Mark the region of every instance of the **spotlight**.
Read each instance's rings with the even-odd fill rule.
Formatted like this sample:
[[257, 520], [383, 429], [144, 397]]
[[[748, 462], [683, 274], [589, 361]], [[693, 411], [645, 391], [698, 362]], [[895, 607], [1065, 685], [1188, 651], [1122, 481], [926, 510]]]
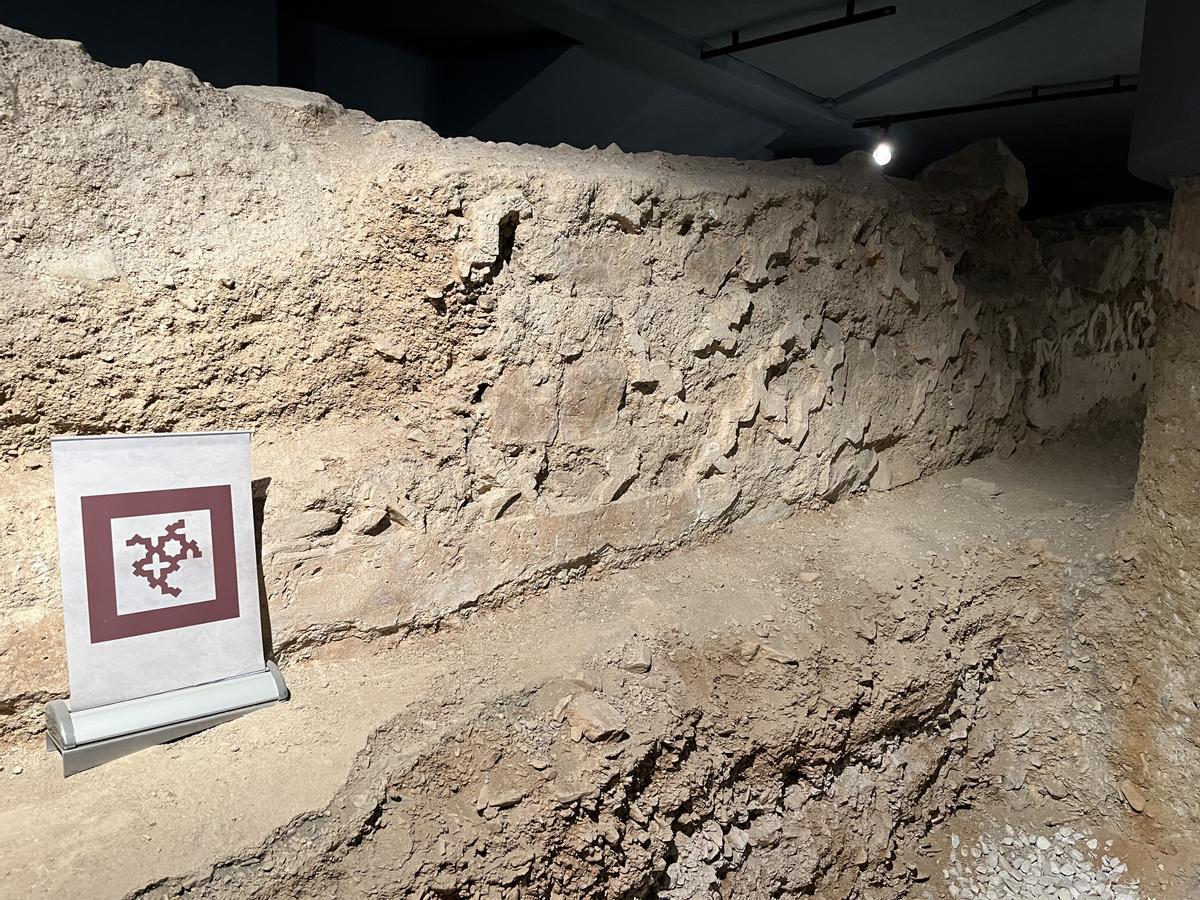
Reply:
[[882, 168], [887, 166], [891, 161], [893, 157], [893, 148], [890, 142], [886, 140], [882, 140], [877, 143], [872, 152], [872, 157], [875, 163]]

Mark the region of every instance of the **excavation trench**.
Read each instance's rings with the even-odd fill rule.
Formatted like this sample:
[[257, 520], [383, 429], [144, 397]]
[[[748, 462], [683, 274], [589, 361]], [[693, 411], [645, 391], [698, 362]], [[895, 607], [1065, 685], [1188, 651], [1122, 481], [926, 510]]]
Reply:
[[[1131, 632], [1138, 615], [1122, 595], [1132, 569], [1117, 544], [1138, 451], [1133, 433], [1118, 431], [954, 469], [901, 488], [731, 534], [606, 577], [557, 586], [497, 609], [478, 609], [384, 647], [350, 641], [324, 645], [291, 665], [292, 702], [62, 782], [47, 755], [11, 750], [0, 763], [23, 767], [0, 814], [0, 877], [26, 894], [81, 891], [100, 878], [108, 896], [281, 897], [784, 897], [943, 898], [953, 882], [951, 838], [1000, 840], [1006, 826], [1041, 835], [1049, 822], [1072, 822], [1151, 875], [1161, 831], [1127, 830], [1118, 784], [1131, 775], [1118, 738], [1141, 693], [1128, 690], [1141, 648], [1112, 637]], [[104, 820], [107, 833], [71, 845], [72, 866], [53, 865], [63, 824], [80, 815]]]
[[[1022, 164], [997, 140], [971, 145], [912, 181], [886, 177], [854, 156], [828, 167], [446, 141], [416, 122], [376, 122], [323, 96], [264, 86], [217, 89], [169, 62], [110, 70], [73, 45], [0, 29], [0, 63], [23, 87], [20, 116], [0, 118], [7, 154], [0, 158], [0, 347], [6, 383], [0, 399], [0, 707], [0, 885], [19, 896], [382, 897], [692, 898], [974, 896], [960, 840], [1050, 854], [1049, 825], [1101, 831], [1146, 879], [1190, 860], [1187, 748], [1161, 755], [1172, 777], [1143, 797], [1156, 767], [1137, 735], [1188, 737], [1199, 714], [1187, 679], [1194, 570], [1170, 562], [1195, 531], [1165, 508], [1196, 482], [1192, 443], [1176, 425], [1196, 404], [1181, 374], [1149, 420], [1141, 531], [1169, 604], [1141, 579], [1139, 548], [1119, 539], [1136, 469], [1136, 443], [1162, 304], [1163, 209], [1124, 208], [1029, 224], [1018, 217], [1027, 194]], [[64, 781], [38, 748], [43, 701], [68, 694], [47, 439], [57, 433], [185, 431], [253, 426], [263, 601], [293, 701]], [[1186, 375], [1193, 320], [1174, 317], [1179, 334], [1162, 345]], [[1190, 260], [1188, 220], [1177, 216], [1175, 257]], [[1138, 894], [1115, 862], [1083, 862]], [[1153, 642], [1138, 605], [1164, 609]], [[1145, 671], [1157, 649], [1172, 661]]]
[[942, 626], [896, 645], [874, 633], [896, 625], [871, 609], [848, 627], [845, 620], [806, 634], [782, 627], [764, 643], [752, 633], [655, 654], [651, 672], [622, 672], [619, 659], [597, 679], [561, 679], [460, 712], [428, 734], [413, 735], [414, 721], [438, 717], [438, 709], [416, 710], [373, 734], [344, 787], [320, 815], [300, 819], [258, 849], [222, 863], [203, 875], [154, 885], [137, 896], [274, 897], [396, 896], [705, 897], [720, 887], [724, 896], [856, 895], [869, 886], [879, 896], [903, 896], [917, 868], [902, 852], [916, 846], [934, 823], [953, 810], [982, 761], [967, 741], [981, 688], [987, 680], [1010, 607], [995, 585], [967, 589], [967, 599], [939, 597]]
[[[735, 535], [601, 582], [587, 582], [506, 611], [482, 612], [427, 644], [402, 642], [392, 654], [464, 653], [435, 691], [371, 734], [330, 803], [294, 819], [263, 841], [179, 877], [153, 881], [135, 896], [256, 897], [871, 897], [944, 896], [949, 832], [1036, 823], [1038, 813], [1014, 801], [1005, 784], [1024, 754], [1037, 752], [1040, 767], [1027, 777], [1032, 796], [1055, 803], [1043, 790], [1105, 804], [1109, 771], [1081, 771], [1050, 723], [1019, 724], [1031, 715], [1020, 688], [1036, 678], [1063, 681], [1093, 626], [1081, 625], [1079, 588], [1097, 578], [1096, 552], [1113, 546], [1137, 447], [1128, 432], [953, 471], [896, 492]], [[682, 599], [678, 617], [650, 613], [646, 604], [663, 589]], [[1070, 713], [1065, 700], [1038, 700], [1052, 721]], [[1105, 824], [1078, 807], [1070, 819], [1095, 829]], [[584, 620], [593, 632], [570, 637]], [[976, 809], [998, 818], [976, 823]], [[990, 526], [986, 545], [972, 537]], [[1026, 542], [1028, 531], [1053, 537]]]

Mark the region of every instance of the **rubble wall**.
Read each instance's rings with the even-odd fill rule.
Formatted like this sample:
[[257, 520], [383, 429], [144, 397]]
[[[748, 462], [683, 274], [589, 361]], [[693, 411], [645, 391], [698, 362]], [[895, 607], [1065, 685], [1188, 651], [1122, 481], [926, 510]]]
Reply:
[[1138, 476], [1135, 504], [1140, 527], [1136, 533], [1144, 542], [1146, 566], [1161, 584], [1164, 607], [1188, 618], [1194, 612], [1197, 592], [1200, 588], [1200, 444], [1200, 391], [1197, 387], [1197, 372], [1200, 365], [1200, 181], [1194, 180], [1177, 186], [1169, 233], [1165, 269], [1164, 332], [1154, 354], [1153, 382]]
[[1134, 699], [1118, 730], [1122, 764], [1145, 794], [1160, 803], [1174, 833], [1196, 833], [1200, 810], [1187, 789], [1200, 769], [1200, 748], [1193, 737], [1200, 693], [1200, 675], [1197, 671], [1197, 599], [1200, 588], [1200, 348], [1200, 180], [1177, 182], [1164, 258], [1160, 334], [1153, 353], [1153, 374], [1143, 435], [1132, 514], [1122, 555], [1134, 564], [1136, 576], [1127, 587], [1127, 603], [1136, 613], [1142, 638], [1133, 664], [1132, 695]]
[[166, 62], [115, 70], [93, 62], [79, 46], [0, 30], [0, 477], [7, 496], [0, 549], [0, 732], [34, 729], [39, 704], [66, 691], [47, 439], [52, 435], [252, 427], [264, 589], [274, 651], [285, 661], [331, 639], [384, 639], [561, 579], [629, 564], [744, 521], [765, 521], [860, 490], [888, 488], [957, 462], [1053, 436], [1086, 417], [1138, 415], [1154, 331], [1159, 232], [1151, 217], [1085, 234], [1058, 224], [1037, 237], [1017, 218], [1025, 187], [1019, 164], [996, 143], [955, 156], [917, 182], [887, 179], [857, 155], [826, 169], [801, 161], [764, 163], [444, 140], [416, 122], [376, 122], [320, 96], [282, 88], [213, 88]]

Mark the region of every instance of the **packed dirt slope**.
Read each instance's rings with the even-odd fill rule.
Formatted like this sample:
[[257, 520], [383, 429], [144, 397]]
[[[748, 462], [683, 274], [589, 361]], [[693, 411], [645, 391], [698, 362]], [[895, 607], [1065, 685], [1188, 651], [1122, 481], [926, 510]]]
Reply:
[[334, 639], [391, 636], [585, 572], [606, 572], [716, 533], [740, 519], [763, 522], [870, 487], [885, 489], [970, 458], [1052, 436], [1080, 417], [1137, 413], [1154, 331], [1160, 231], [1148, 216], [1087, 232], [1060, 228], [1040, 243], [1016, 217], [1026, 189], [1019, 163], [998, 143], [969, 148], [912, 182], [887, 179], [857, 155], [830, 169], [796, 162], [752, 163], [443, 140], [415, 122], [377, 123], [319, 96], [278, 88], [214, 89], [167, 62], [109, 70], [74, 44], [0, 30], [0, 433], [3, 542], [0, 559], [0, 736], [33, 735], [41, 703], [65, 692], [47, 439], [54, 434], [253, 427], [265, 591], [275, 652], [287, 663]]

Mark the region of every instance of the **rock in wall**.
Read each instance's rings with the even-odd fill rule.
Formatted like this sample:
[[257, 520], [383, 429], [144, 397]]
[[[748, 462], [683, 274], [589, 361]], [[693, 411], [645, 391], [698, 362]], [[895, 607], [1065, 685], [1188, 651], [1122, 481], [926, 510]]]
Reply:
[[47, 439], [54, 434], [253, 427], [264, 583], [275, 649], [285, 660], [324, 640], [388, 636], [576, 574], [626, 564], [713, 533], [746, 516], [760, 522], [867, 487], [884, 489], [979, 455], [1054, 435], [1097, 408], [1111, 414], [1138, 403], [1153, 326], [1159, 231], [1148, 218], [1081, 248], [1068, 239], [1039, 242], [1017, 217], [1025, 180], [1007, 150], [991, 146], [972, 183], [969, 154], [915, 182], [887, 179], [856, 156], [828, 169], [797, 161], [760, 163], [444, 140], [415, 122], [376, 122], [320, 96], [278, 87], [215, 89], [167, 62], [113, 70], [92, 61], [77, 44], [0, 31], [0, 365], [0, 474], [6, 493], [0, 610], [0, 730], [33, 727], [39, 702], [65, 692]]

